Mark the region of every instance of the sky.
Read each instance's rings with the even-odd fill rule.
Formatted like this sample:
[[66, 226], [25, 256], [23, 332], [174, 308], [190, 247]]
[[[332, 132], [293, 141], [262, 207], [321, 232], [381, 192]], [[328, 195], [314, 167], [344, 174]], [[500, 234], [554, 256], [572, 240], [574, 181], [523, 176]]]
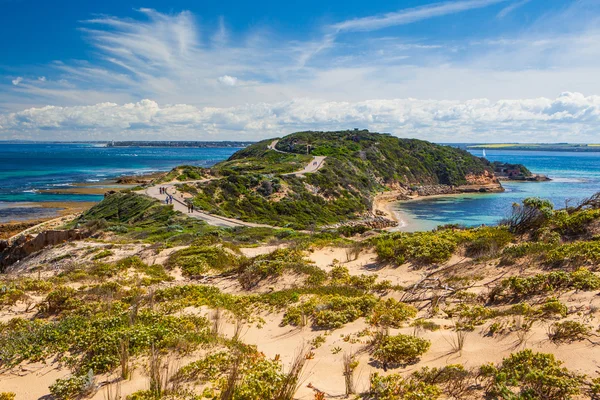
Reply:
[[278, 1], [188, 1], [124, 0], [82, 1], [0, 0], [0, 140], [256, 140], [306, 130], [366, 129], [439, 142], [557, 142], [600, 143], [600, 0], [451, 0], [444, 2], [409, 0], [369, 2], [363, 0], [282, 2]]

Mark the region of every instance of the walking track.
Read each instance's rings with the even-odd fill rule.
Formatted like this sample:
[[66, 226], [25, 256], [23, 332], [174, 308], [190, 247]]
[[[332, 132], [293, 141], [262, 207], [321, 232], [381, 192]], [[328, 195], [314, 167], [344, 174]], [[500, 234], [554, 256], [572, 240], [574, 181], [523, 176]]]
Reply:
[[[197, 183], [210, 181], [213, 179], [204, 179], [199, 180], [180, 182], [172, 182], [154, 185], [145, 189], [143, 193], [160, 201], [165, 202], [167, 195], [159, 193], [161, 187], [166, 189], [167, 193], [173, 196], [173, 205], [174, 209], [190, 216], [204, 221], [210, 225], [224, 227], [238, 227], [242, 226], [249, 227], [260, 227], [279, 228], [270, 225], [247, 222], [236, 219], [219, 216], [194, 208], [194, 212], [188, 212], [188, 207], [183, 194], [177, 190], [176, 185], [184, 183]], [[313, 173], [319, 170], [323, 166], [326, 156], [315, 156], [307, 166], [301, 170], [284, 175], [292, 175], [301, 176], [308, 173]], [[278, 140], [274, 140], [268, 147], [269, 150], [286, 153], [275, 148]]]

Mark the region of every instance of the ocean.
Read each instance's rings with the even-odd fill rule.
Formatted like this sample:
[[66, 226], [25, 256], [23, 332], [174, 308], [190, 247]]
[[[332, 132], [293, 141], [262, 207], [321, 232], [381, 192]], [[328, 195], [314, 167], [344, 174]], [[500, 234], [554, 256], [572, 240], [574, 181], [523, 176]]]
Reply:
[[92, 184], [120, 176], [147, 173], [159, 171], [167, 171], [176, 166], [185, 164], [208, 167], [227, 158], [239, 149], [235, 148], [188, 148], [122, 147], [110, 148], [95, 144], [44, 143], [26, 144], [13, 144], [1, 143], [0, 148], [0, 223], [8, 221], [47, 217], [56, 215], [56, 209], [36, 207], [36, 203], [53, 202], [100, 201], [103, 196], [93, 195], [42, 193], [43, 189], [69, 188], [75, 183], [85, 182]]
[[[568, 203], [573, 204], [600, 191], [600, 153], [533, 151], [499, 150], [486, 150], [486, 158], [491, 161], [500, 161], [525, 164], [532, 172], [548, 175], [553, 181], [545, 182], [503, 182], [506, 191], [502, 193], [484, 194], [467, 194], [429, 198], [397, 203], [394, 208], [400, 213], [402, 218], [408, 223], [400, 231], [430, 230], [440, 225], [456, 223], [471, 226], [496, 224], [510, 213], [512, 204], [517, 203], [528, 197], [538, 197], [550, 199], [557, 208], [562, 208]], [[472, 150], [472, 154], [482, 156], [482, 150]]]
[[[100, 201], [102, 196], [95, 195], [65, 194], [44, 193], [39, 190], [51, 188], [67, 188], [75, 183], [86, 182], [91, 184], [120, 176], [170, 170], [177, 165], [188, 164], [208, 167], [227, 158], [239, 149], [235, 148], [147, 148], [141, 147], [109, 148], [94, 144], [41, 143], [31, 144], [4, 144], [0, 144], [0, 223], [5, 221], [48, 217], [56, 215], [57, 209], [36, 207], [40, 202]], [[469, 194], [422, 199], [398, 203], [394, 205], [408, 223], [404, 230], [430, 230], [441, 224], [458, 223], [471, 226], [483, 224], [495, 224], [509, 213], [512, 204], [530, 196], [538, 196], [552, 200], [557, 207], [563, 207], [568, 199], [575, 202], [600, 191], [600, 153], [555, 152], [502, 150], [486, 150], [488, 160], [524, 164], [535, 173], [546, 174], [554, 180], [547, 182], [503, 182], [506, 192], [491, 194]], [[473, 155], [482, 156], [481, 150], [473, 150]]]

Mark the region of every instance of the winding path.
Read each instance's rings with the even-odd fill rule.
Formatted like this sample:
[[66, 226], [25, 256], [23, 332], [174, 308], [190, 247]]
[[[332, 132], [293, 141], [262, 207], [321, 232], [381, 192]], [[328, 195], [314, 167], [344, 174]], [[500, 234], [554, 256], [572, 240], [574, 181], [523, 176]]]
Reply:
[[[177, 190], [176, 185], [184, 183], [196, 183], [207, 182], [217, 178], [206, 179], [187, 181], [180, 181], [158, 184], [147, 188], [140, 193], [145, 194], [162, 202], [165, 202], [167, 195], [161, 193], [161, 187], [166, 189], [167, 193], [173, 196], [173, 204], [174, 209], [193, 218], [196, 218], [204, 221], [210, 225], [230, 228], [243, 226], [248, 227], [265, 227], [279, 229], [280, 227], [262, 224], [247, 222], [236, 219], [224, 217], [213, 214], [194, 208], [193, 213], [188, 211], [185, 195]], [[325, 156], [315, 156], [313, 159], [304, 169], [283, 175], [292, 175], [301, 176], [307, 173], [312, 173], [317, 171], [324, 165]], [[282, 153], [287, 153], [274, 148], [279, 140], [274, 140], [268, 147], [268, 149]]]

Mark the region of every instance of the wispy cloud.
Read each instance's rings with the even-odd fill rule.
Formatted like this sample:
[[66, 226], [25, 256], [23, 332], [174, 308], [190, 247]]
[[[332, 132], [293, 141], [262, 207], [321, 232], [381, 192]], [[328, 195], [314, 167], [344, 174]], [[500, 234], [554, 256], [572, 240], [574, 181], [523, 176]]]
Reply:
[[20, 84], [23, 80], [23, 78], [22, 77], [18, 77], [16, 78], [11, 81], [14, 86], [16, 86]]
[[[487, 133], [518, 137], [526, 132], [532, 140], [584, 140], [600, 127], [598, 97], [578, 95], [555, 97], [562, 92], [600, 93], [600, 83], [595, 79], [600, 58], [600, 31], [598, 21], [579, 1], [548, 14], [524, 28], [491, 37], [479, 33], [451, 40], [438, 36], [395, 36], [391, 31], [362, 34], [358, 32], [496, 5], [517, 5], [521, 1], [485, 0], [463, 0], [398, 11], [394, 13], [340, 22], [335, 30], [329, 24], [294, 40], [285, 41], [265, 27], [243, 33], [228, 30], [225, 18], [201, 24], [191, 12], [165, 14], [141, 8], [141, 19], [103, 16], [82, 22], [82, 32], [94, 56], [87, 61], [63, 60], [30, 71], [12, 70], [0, 82], [0, 137], [43, 134], [47, 138], [79, 134], [117, 137], [158, 138], [167, 134], [174, 138], [233, 138], [243, 134], [252, 139], [299, 129], [334, 129], [356, 126], [442, 141], [485, 139]], [[566, 116], [547, 117], [547, 103], [571, 106], [555, 107]], [[491, 23], [503, 24], [489, 12]]]
[[462, 1], [456, 1], [430, 4], [425, 6], [406, 9], [377, 16], [371, 16], [353, 19], [334, 24], [332, 27], [335, 31], [341, 32], [348, 31], [373, 31], [393, 26], [404, 25], [424, 20], [486, 7], [500, 3], [506, 2], [509, 0], [464, 0]]
[[531, 1], [532, 0], [521, 0], [509, 5], [501, 10], [497, 15], [498, 18], [503, 18], [517, 9], [525, 5]]

